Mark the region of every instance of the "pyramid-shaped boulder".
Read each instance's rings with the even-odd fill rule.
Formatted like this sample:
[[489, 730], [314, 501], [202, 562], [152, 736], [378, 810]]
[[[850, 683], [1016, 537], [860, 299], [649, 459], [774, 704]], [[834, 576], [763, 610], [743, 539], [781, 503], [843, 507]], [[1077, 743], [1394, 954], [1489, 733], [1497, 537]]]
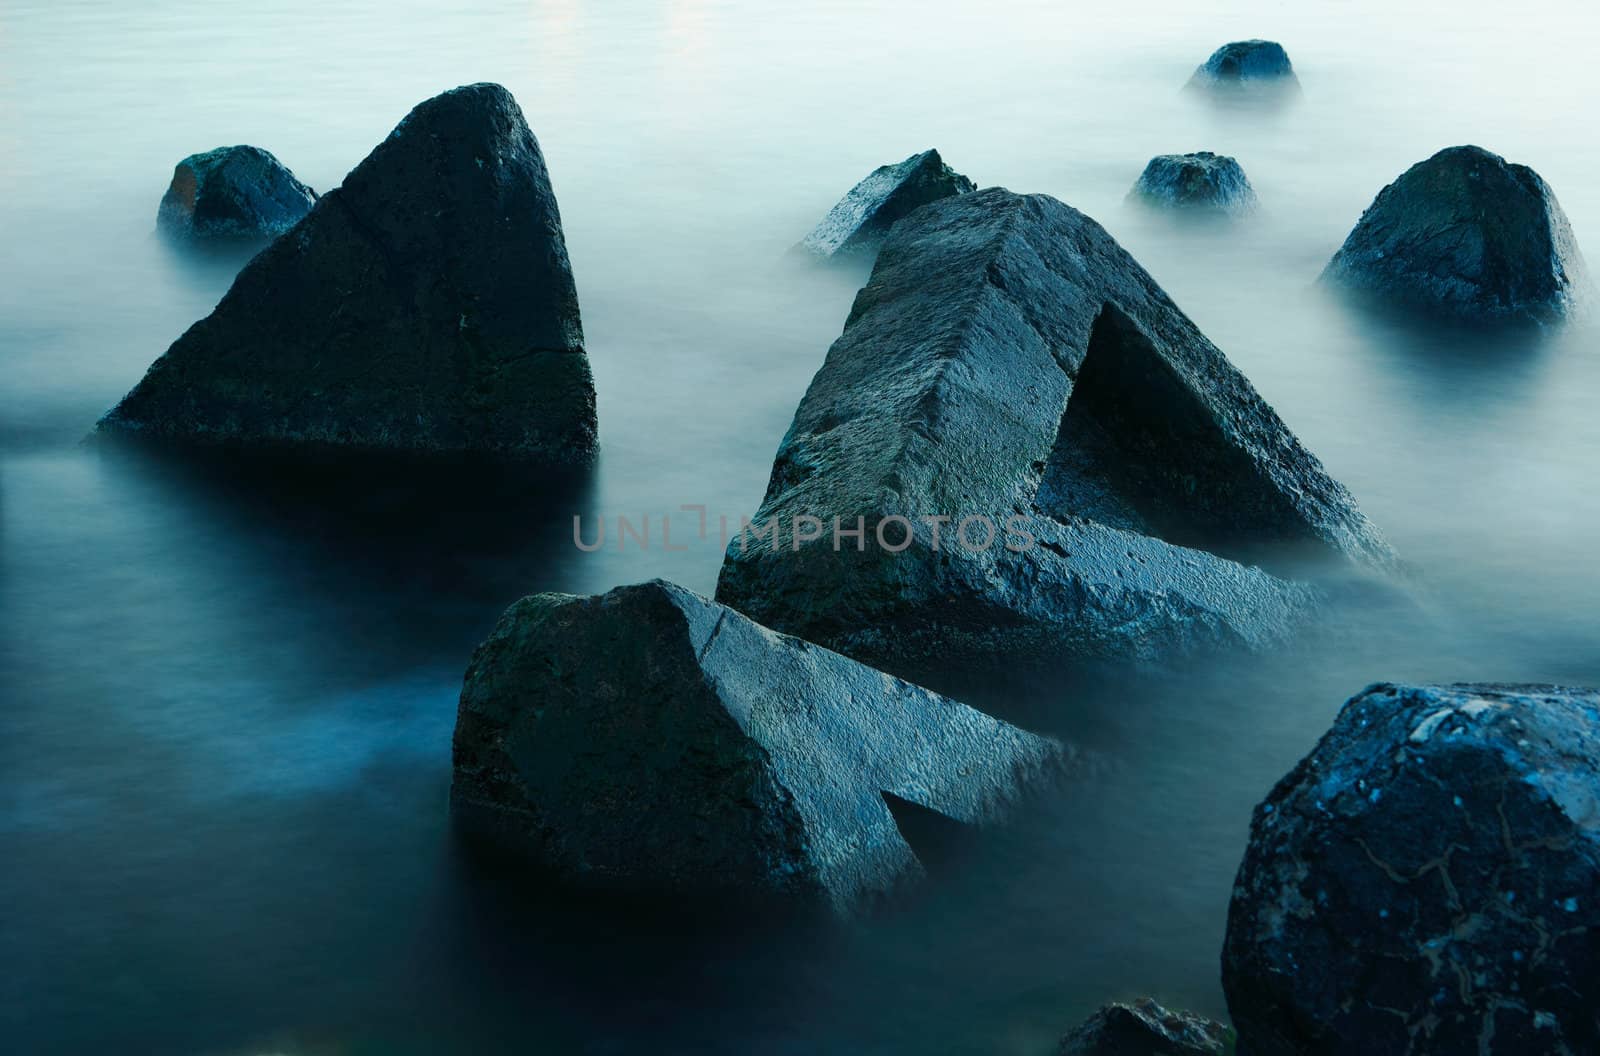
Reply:
[[716, 597], [770, 626], [907, 675], [923, 675], [926, 661], [1053, 662], [1065, 656], [1147, 658], [1214, 642], [1272, 645], [1314, 607], [1318, 592], [1252, 565], [1295, 567], [1328, 559], [1385, 566], [1391, 552], [1352, 500], [1220, 352], [1098, 223], [1052, 198], [991, 189], [930, 204], [896, 226], [782, 443], [760, 511], [729, 544]]
[[466, 673], [454, 741], [453, 815], [463, 831], [574, 885], [662, 896], [709, 897], [820, 906], [844, 913], [922, 873], [920, 862], [899, 829], [889, 803], [899, 800], [968, 824], [994, 820], [1030, 779], [1047, 774], [1061, 758], [1061, 746], [821, 648], [765, 629], [732, 610], [661, 580], [593, 596], [538, 594], [514, 604], [475, 654]]
[[937, 150], [931, 148], [895, 164], [880, 166], [853, 187], [795, 249], [816, 258], [870, 257], [880, 247], [892, 226], [899, 220], [926, 203], [977, 189], [973, 182], [944, 163]]
[[421, 104], [297, 225], [268, 246], [243, 269], [212, 314], [190, 327], [98, 427], [101, 431], [195, 444], [235, 444], [249, 447], [481, 455], [554, 464], [587, 462], [594, 453], [596, 429], [592, 379], [584, 350], [578, 302], [554, 195], [540, 148], [510, 93], [498, 85], [478, 84], [447, 92]]

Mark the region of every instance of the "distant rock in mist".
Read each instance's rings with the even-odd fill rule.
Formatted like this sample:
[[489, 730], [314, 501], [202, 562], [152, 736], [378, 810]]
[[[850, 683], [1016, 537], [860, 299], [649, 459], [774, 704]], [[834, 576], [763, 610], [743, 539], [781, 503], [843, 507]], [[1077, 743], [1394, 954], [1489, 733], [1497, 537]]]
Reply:
[[595, 596], [539, 594], [514, 603], [474, 655], [465, 677], [454, 741], [453, 815], [464, 831], [573, 885], [654, 895], [821, 906], [843, 914], [921, 874], [923, 868], [889, 808], [893, 798], [967, 824], [994, 820], [1030, 780], [1052, 771], [1062, 758], [1059, 745], [816, 646], [768, 630], [724, 606], [660, 580]]
[[318, 197], [272, 154], [256, 146], [240, 145], [216, 149], [184, 158], [176, 167], [158, 210], [157, 229], [161, 234], [178, 241], [268, 241], [290, 229], [313, 209]]
[[1168, 1010], [1150, 998], [1107, 1004], [1061, 1041], [1056, 1056], [1223, 1056], [1230, 1032], [1226, 1026], [1191, 1013]]
[[1134, 201], [1163, 208], [1174, 208], [1191, 212], [1239, 215], [1253, 210], [1257, 204], [1256, 195], [1242, 168], [1234, 158], [1209, 152], [1156, 156], [1148, 164], [1128, 197]]
[[1406, 686], [1379, 684], [1348, 701], [1327, 734], [1254, 811], [1249, 845], [1234, 887], [1223, 960], [1223, 982], [1241, 1053], [1250, 1056], [1399, 1056], [1424, 1053], [1582, 1054], [1600, 1052], [1600, 794], [1600, 692], [1547, 686], [1499, 685]]
[[821, 259], [851, 256], [870, 256], [880, 247], [893, 224], [920, 206], [946, 197], [973, 192], [976, 184], [944, 163], [937, 150], [929, 149], [896, 164], [879, 167], [851, 189], [795, 249]]
[[[1318, 589], [1264, 572], [1256, 563], [1389, 566], [1393, 555], [1374, 527], [1236, 369], [1098, 223], [1053, 198], [995, 188], [931, 203], [896, 225], [783, 440], [754, 526], [778, 535], [743, 533], [729, 542], [716, 597], [766, 624], [911, 678], [946, 664], [1057, 669], [1071, 659], [1158, 660], [1217, 645], [1265, 648], [1281, 642], [1319, 607]], [[835, 518], [847, 529], [864, 528], [862, 542], [832, 532]]]
[[1476, 146], [1450, 147], [1415, 165], [1381, 191], [1322, 273], [1325, 280], [1385, 302], [1422, 309], [1467, 322], [1551, 323], [1572, 314], [1590, 294], [1590, 277], [1569, 223], [1552, 190], [1536, 172]]
[[1223, 90], [1258, 89], [1298, 90], [1298, 80], [1285, 49], [1278, 42], [1256, 39], [1228, 43], [1220, 47], [1195, 71], [1187, 85], [1193, 89], [1219, 89]]
[[594, 393], [559, 214], [540, 148], [509, 91], [483, 83], [449, 91], [417, 106], [336, 189], [323, 196], [301, 223], [250, 260], [211, 315], [190, 327], [98, 427], [99, 431], [195, 445], [233, 445], [261, 449], [471, 454], [551, 464], [586, 463], [597, 446]]

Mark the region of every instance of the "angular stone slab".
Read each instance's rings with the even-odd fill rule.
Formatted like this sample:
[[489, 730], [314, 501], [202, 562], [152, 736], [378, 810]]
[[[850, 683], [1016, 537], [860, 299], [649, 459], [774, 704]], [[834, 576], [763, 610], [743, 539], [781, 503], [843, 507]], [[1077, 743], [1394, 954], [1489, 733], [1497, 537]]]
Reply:
[[1148, 163], [1129, 195], [1134, 201], [1162, 208], [1238, 215], [1250, 212], [1257, 206], [1257, 197], [1242, 168], [1235, 158], [1205, 151], [1186, 154], [1157, 156]]
[[244, 447], [485, 455], [545, 463], [583, 463], [593, 457], [596, 433], [593, 388], [557, 205], [538, 144], [510, 93], [495, 84], [454, 89], [421, 104], [292, 230], [268, 246], [245, 267], [211, 315], [190, 327], [100, 425], [99, 430], [199, 445], [236, 444]]
[[178, 164], [158, 209], [157, 228], [163, 235], [179, 240], [271, 240], [291, 228], [313, 209], [318, 196], [271, 153], [255, 146], [240, 145], [220, 148], [186, 157]]
[[[1158, 658], [1206, 644], [1274, 645], [1314, 608], [1317, 592], [1231, 559], [1330, 558], [1386, 567], [1391, 552], [1345, 491], [1142, 268], [1095, 222], [1052, 198], [991, 189], [930, 204], [897, 226], [798, 411], [777, 457], [756, 528], [780, 522], [777, 542], [746, 532], [730, 541], [716, 596], [764, 623], [896, 671], [918, 673], [926, 661], [1057, 662], [1064, 657]], [[949, 545], [954, 529], [972, 515], [991, 518], [998, 536], [987, 549]], [[869, 545], [831, 538], [836, 516], [847, 530], [864, 521]], [[906, 535], [895, 517], [912, 522], [912, 542], [892, 553], [874, 535], [881, 521], [891, 547]], [[829, 527], [820, 540], [806, 541], [811, 532], [808, 516]], [[966, 539], [982, 543], [982, 523], [972, 523]]]
[[975, 190], [974, 182], [945, 165], [936, 149], [929, 149], [896, 164], [881, 166], [852, 188], [796, 249], [821, 259], [856, 255], [869, 256], [879, 248], [893, 224], [917, 208], [929, 202]]
[[454, 743], [453, 813], [461, 827], [573, 884], [648, 893], [816, 903], [844, 913], [920, 874], [920, 862], [895, 825], [885, 795], [973, 824], [994, 820], [1027, 782], [1060, 759], [1059, 745], [808, 643], [764, 629], [738, 613], [669, 583], [655, 581], [588, 597], [542, 593], [515, 603], [475, 654], [466, 673]]
[[1322, 279], [1404, 306], [1418, 307], [1469, 322], [1555, 322], [1576, 311], [1591, 292], [1588, 270], [1567, 219], [1552, 190], [1537, 173], [1474, 145], [1447, 148], [1412, 167], [1381, 191], [1324, 270]]
[[1490, 1052], [1572, 1054], [1600, 1052], [1600, 797], [1600, 691], [1512, 685], [1405, 686], [1379, 683], [1348, 702], [1327, 734], [1257, 808], [1231, 902], [1223, 961], [1223, 983], [1242, 1054], [1265, 1056]]

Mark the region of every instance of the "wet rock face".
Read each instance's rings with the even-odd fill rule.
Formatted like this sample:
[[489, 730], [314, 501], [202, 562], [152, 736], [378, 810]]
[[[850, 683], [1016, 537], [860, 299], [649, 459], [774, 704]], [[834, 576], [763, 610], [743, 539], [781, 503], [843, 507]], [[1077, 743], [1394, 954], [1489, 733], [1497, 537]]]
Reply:
[[[1305, 557], [1385, 564], [1390, 553], [1376, 531], [1238, 372], [1100, 225], [1052, 198], [991, 189], [930, 204], [896, 226], [782, 443], [754, 529], [731, 539], [716, 596], [767, 624], [914, 678], [926, 676], [926, 662], [1048, 665], [1073, 657], [1155, 660], [1208, 645], [1274, 645], [1316, 607], [1316, 591], [1241, 563]], [[863, 537], [834, 536], [835, 518], [844, 530], [864, 529]], [[827, 527], [814, 539], [810, 517]]]
[[1381, 191], [1324, 270], [1323, 279], [1398, 304], [1418, 307], [1468, 321], [1551, 322], [1570, 314], [1590, 287], [1587, 269], [1567, 219], [1549, 186], [1529, 167], [1513, 164], [1477, 146], [1451, 147], [1414, 166]]
[[1170, 1011], [1147, 997], [1129, 1003], [1112, 1003], [1104, 1006], [1061, 1041], [1057, 1056], [1223, 1056], [1229, 1030], [1223, 1025], [1191, 1013]]
[[1248, 212], [1257, 205], [1256, 195], [1242, 168], [1234, 158], [1207, 152], [1157, 156], [1149, 162], [1130, 194], [1132, 200], [1160, 207], [1238, 215]]
[[311, 188], [302, 183], [272, 154], [255, 146], [242, 145], [220, 148], [187, 157], [178, 164], [158, 210], [157, 227], [162, 234], [178, 240], [271, 240], [289, 229], [310, 211], [318, 198]]
[[1197, 70], [1190, 82], [1192, 86], [1234, 87], [1255, 84], [1283, 86], [1297, 83], [1289, 57], [1281, 44], [1271, 41], [1254, 39], [1225, 44], [1216, 50]]
[[813, 645], [767, 630], [734, 611], [659, 580], [598, 596], [536, 595], [514, 604], [475, 654], [466, 675], [454, 741], [453, 813], [461, 827], [573, 884], [663, 895], [709, 896], [820, 905], [844, 913], [920, 874], [921, 864], [895, 824], [886, 795], [969, 824], [994, 820], [1024, 785], [1061, 761], [1060, 746]]
[[1257, 808], [1229, 914], [1222, 977], [1242, 1056], [1462, 1053], [1575, 1054], [1600, 1052], [1600, 931], [1600, 693], [1591, 690], [1495, 685], [1417, 686], [1376, 685], [1350, 701], [1320, 743]]
[[802, 252], [818, 258], [869, 256], [878, 250], [894, 223], [919, 207], [933, 201], [975, 190], [974, 183], [945, 164], [936, 150], [930, 149], [896, 164], [881, 166], [855, 186], [796, 248]]
[[594, 398], [574, 286], [555, 200], [539, 147], [509, 92], [485, 83], [457, 89], [422, 103], [288, 234], [272, 243], [245, 267], [211, 315], [189, 328], [99, 426], [99, 430], [201, 445], [475, 455], [558, 464], [587, 462], [595, 448]]

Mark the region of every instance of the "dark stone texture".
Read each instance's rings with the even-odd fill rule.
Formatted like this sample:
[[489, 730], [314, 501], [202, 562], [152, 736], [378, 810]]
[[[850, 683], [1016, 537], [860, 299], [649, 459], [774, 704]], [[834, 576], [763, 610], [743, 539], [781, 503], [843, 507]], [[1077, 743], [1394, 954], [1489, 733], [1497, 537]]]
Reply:
[[1257, 198], [1242, 168], [1234, 158], [1206, 151], [1186, 154], [1157, 156], [1149, 162], [1130, 194], [1131, 199], [1158, 206], [1237, 215], [1251, 210], [1257, 205]]
[[702, 896], [821, 905], [842, 913], [921, 874], [921, 866], [884, 800], [889, 795], [967, 824], [994, 820], [1025, 783], [1061, 761], [1061, 746], [808, 643], [769, 631], [736, 612], [661, 580], [587, 597], [542, 593], [512, 605], [467, 669], [454, 742], [453, 812], [462, 828], [572, 884], [660, 895]]
[[879, 167], [851, 189], [796, 249], [819, 258], [872, 254], [880, 247], [894, 223], [922, 205], [944, 198], [975, 191], [974, 182], [945, 165], [936, 149], [930, 149], [896, 164]]
[[497, 85], [480, 84], [454, 90], [422, 103], [290, 232], [269, 245], [245, 267], [211, 315], [189, 328], [99, 426], [99, 430], [194, 444], [237, 444], [249, 447], [483, 455], [553, 464], [585, 463], [593, 456], [596, 433], [593, 386], [583, 346], [579, 310], [555, 199], [537, 142], [510, 93]]
[[289, 229], [312, 210], [318, 197], [313, 190], [301, 182], [273, 154], [255, 146], [242, 145], [220, 148], [187, 157], [178, 164], [158, 210], [157, 230], [177, 240], [271, 240]]
[[1191, 87], [1235, 87], [1256, 85], [1289, 86], [1299, 84], [1285, 49], [1277, 42], [1253, 39], [1229, 43], [1220, 47], [1197, 69], [1190, 82]]
[[1402, 305], [1419, 307], [1471, 322], [1552, 322], [1569, 314], [1589, 290], [1588, 272], [1567, 219], [1549, 186], [1534, 171], [1474, 146], [1451, 147], [1412, 167], [1380, 192], [1322, 273], [1325, 280]]
[[1226, 1026], [1190, 1013], [1169, 1011], [1148, 997], [1131, 1002], [1107, 1004], [1062, 1040], [1057, 1056], [1223, 1056], [1229, 1031]]
[[[1374, 528], [1238, 372], [1099, 224], [1058, 201], [994, 188], [929, 204], [895, 228], [781, 445], [756, 526], [779, 520], [778, 542], [741, 533], [730, 541], [716, 596], [758, 620], [900, 673], [925, 678], [924, 661], [1054, 665], [1065, 657], [1156, 659], [1205, 644], [1274, 645], [1314, 608], [1319, 592], [1234, 561], [1349, 558], [1383, 567], [1392, 556]], [[991, 517], [1001, 538], [985, 549], [982, 522], [968, 524], [969, 547], [950, 544], [959, 520], [969, 516]], [[821, 540], [796, 544], [790, 526], [807, 515], [829, 526]], [[835, 516], [849, 529], [864, 519], [868, 544], [831, 538]], [[906, 533], [894, 516], [913, 522], [913, 541], [899, 554], [877, 544], [876, 527], [897, 547]], [[952, 516], [938, 532], [923, 517]]]
[[1580, 1055], [1600, 1050], [1600, 692], [1544, 686], [1401, 686], [1380, 684], [1349, 701], [1328, 733], [1255, 811], [1247, 853], [1235, 884], [1223, 960], [1223, 981], [1242, 1056], [1371, 1056], [1476, 1053]]

